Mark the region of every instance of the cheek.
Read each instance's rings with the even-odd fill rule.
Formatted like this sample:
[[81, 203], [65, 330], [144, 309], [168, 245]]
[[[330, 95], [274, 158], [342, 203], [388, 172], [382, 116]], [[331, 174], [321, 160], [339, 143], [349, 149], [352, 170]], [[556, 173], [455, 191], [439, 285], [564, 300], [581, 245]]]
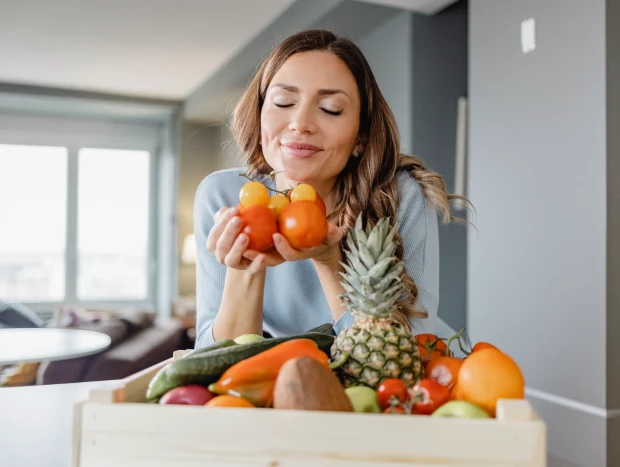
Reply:
[[270, 109], [264, 109], [261, 113], [261, 132], [263, 144], [267, 143], [281, 133], [282, 129], [286, 127], [286, 122], [283, 118], [282, 112], [278, 113]]

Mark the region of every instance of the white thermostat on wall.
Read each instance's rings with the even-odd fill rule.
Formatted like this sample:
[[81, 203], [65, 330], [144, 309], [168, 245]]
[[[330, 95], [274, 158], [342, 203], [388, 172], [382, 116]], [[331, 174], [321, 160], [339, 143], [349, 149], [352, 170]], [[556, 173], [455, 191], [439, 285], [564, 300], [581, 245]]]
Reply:
[[521, 39], [522, 53], [526, 54], [533, 51], [536, 47], [535, 40], [535, 22], [534, 18], [529, 18], [521, 22]]

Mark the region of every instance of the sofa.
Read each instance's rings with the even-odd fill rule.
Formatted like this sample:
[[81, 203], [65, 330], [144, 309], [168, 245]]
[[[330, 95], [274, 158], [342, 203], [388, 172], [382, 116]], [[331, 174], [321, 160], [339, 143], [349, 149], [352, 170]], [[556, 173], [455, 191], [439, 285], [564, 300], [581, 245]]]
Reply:
[[40, 385], [121, 379], [151, 366], [171, 357], [174, 351], [193, 347], [185, 326], [179, 320], [158, 318], [150, 310], [128, 309], [116, 312], [106, 311], [85, 310], [72, 307], [64, 307], [55, 311], [53, 318], [44, 326], [49, 327], [83, 329], [106, 333], [111, 339], [111, 345], [105, 350], [97, 354], [64, 360], [39, 362], [34, 364], [19, 364], [4, 370], [4, 376], [0, 380], [0, 385]]

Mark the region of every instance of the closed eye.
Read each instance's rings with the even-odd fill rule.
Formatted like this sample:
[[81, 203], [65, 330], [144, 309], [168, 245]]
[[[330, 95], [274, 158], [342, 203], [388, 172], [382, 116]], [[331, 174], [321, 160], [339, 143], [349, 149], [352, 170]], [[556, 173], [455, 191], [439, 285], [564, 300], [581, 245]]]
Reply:
[[342, 112], [340, 111], [331, 111], [327, 109], [323, 108], [320, 109], [324, 111], [324, 112], [330, 115], [337, 116], [342, 114]]

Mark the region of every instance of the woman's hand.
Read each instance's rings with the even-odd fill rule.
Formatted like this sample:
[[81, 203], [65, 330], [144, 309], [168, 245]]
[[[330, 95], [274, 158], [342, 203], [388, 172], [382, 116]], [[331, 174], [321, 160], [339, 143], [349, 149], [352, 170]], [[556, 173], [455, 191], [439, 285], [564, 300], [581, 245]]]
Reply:
[[243, 254], [243, 258], [255, 261], [262, 258], [267, 266], [276, 266], [286, 261], [295, 261], [307, 259], [312, 259], [317, 263], [338, 267], [339, 263], [342, 259], [342, 254], [339, 243], [343, 236], [343, 230], [335, 225], [330, 223], [328, 226], [328, 232], [326, 237], [320, 245], [314, 248], [308, 249], [298, 250], [292, 247], [285, 237], [280, 232], [273, 235], [275, 250], [271, 250], [267, 252], [259, 252], [252, 250], [246, 250]]
[[223, 208], [218, 211], [214, 217], [215, 223], [208, 236], [207, 241], [207, 249], [212, 253], [220, 263], [232, 268], [246, 271], [251, 274], [255, 274], [265, 269], [266, 263], [266, 258], [260, 255], [253, 258], [248, 258], [244, 257], [249, 241], [247, 234], [241, 232], [242, 222], [238, 215], [238, 209], [234, 207], [232, 208]]

